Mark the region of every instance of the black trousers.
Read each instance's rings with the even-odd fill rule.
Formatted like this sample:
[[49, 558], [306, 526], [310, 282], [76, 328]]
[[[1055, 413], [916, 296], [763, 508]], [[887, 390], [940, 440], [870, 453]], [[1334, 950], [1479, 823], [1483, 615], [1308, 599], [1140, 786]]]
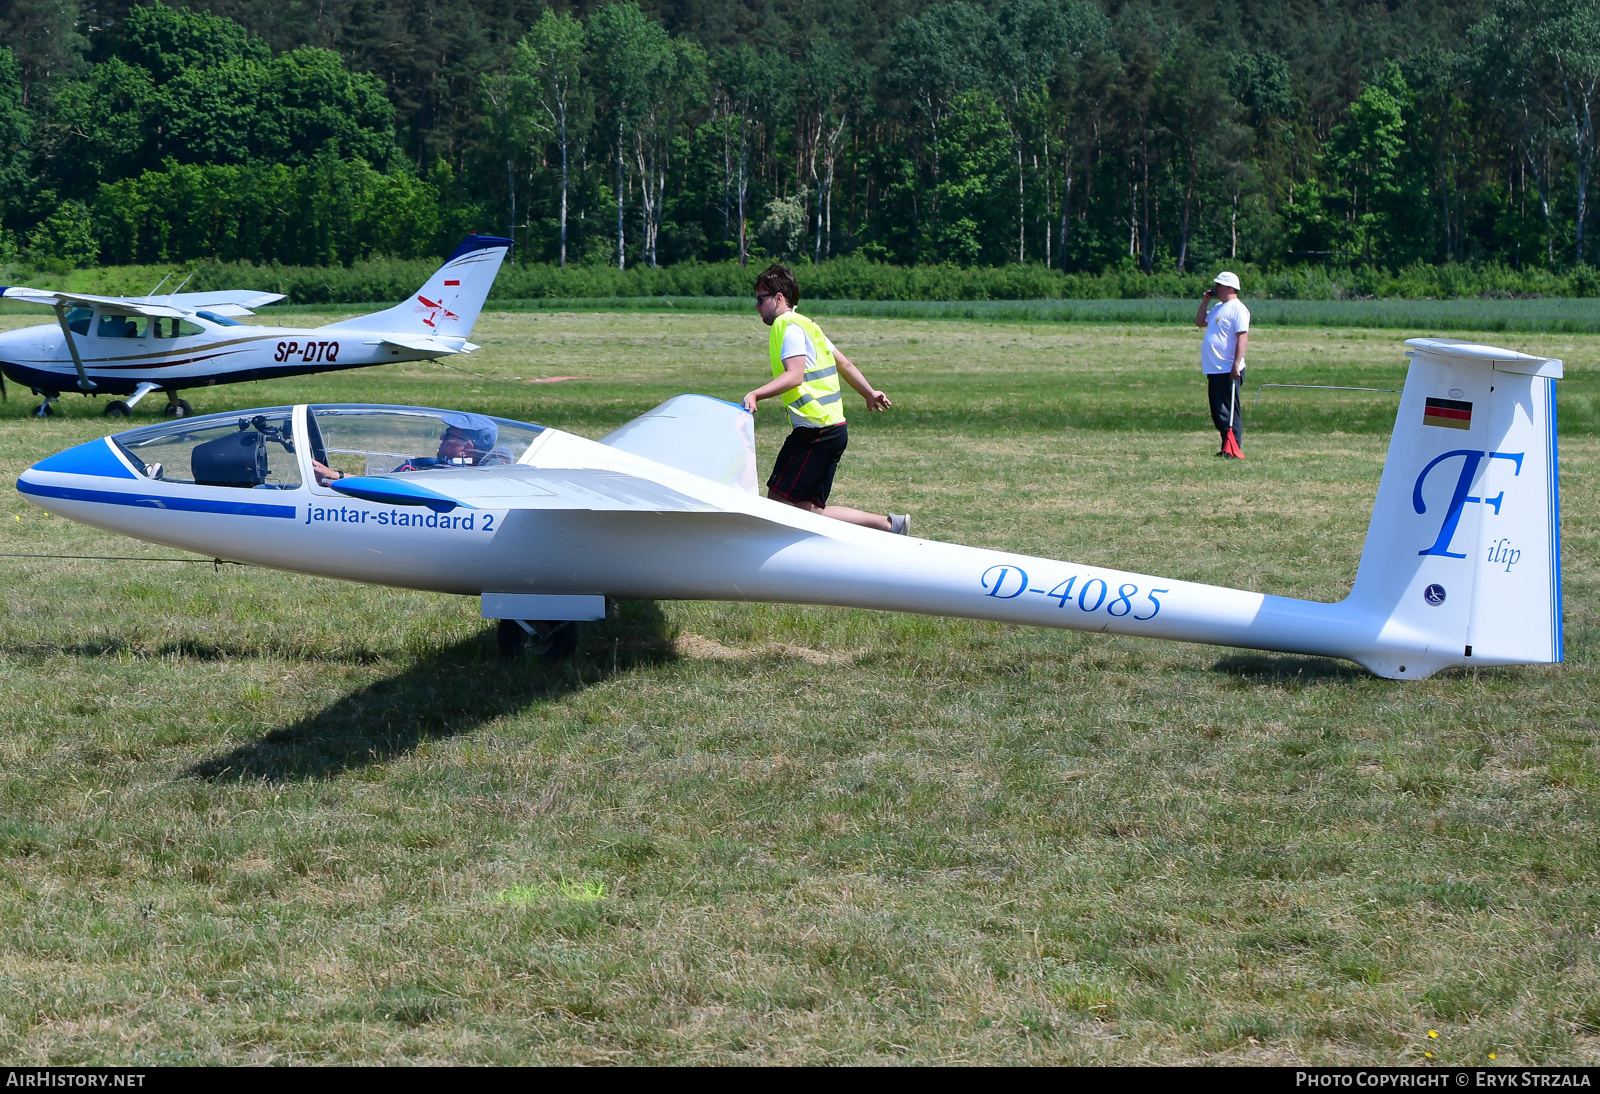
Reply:
[[[1209, 403], [1214, 426], [1220, 434], [1225, 434], [1231, 426], [1237, 439], [1242, 445], [1243, 427], [1242, 375], [1235, 381], [1230, 374], [1207, 374]], [[1230, 403], [1232, 408], [1232, 417], [1230, 423]]]
[[818, 428], [795, 426], [784, 442], [767, 483], [769, 490], [797, 502], [810, 502], [820, 507], [826, 507], [839, 461], [848, 445], [847, 422]]

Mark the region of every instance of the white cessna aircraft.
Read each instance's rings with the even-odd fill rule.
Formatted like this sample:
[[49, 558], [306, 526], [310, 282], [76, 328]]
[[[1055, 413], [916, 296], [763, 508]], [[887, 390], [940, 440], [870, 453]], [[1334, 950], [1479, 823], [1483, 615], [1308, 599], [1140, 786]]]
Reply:
[[512, 241], [503, 237], [468, 236], [414, 297], [388, 310], [315, 328], [270, 327], [240, 324], [236, 318], [283, 299], [283, 294], [242, 291], [179, 293], [138, 297], [108, 297], [17, 287], [0, 288], [0, 298], [52, 307], [57, 322], [0, 333], [0, 374], [44, 397], [33, 413], [42, 417], [54, 413], [53, 404], [63, 391], [122, 396], [105, 406], [106, 417], [125, 417], [149, 393], [162, 390], [167, 396], [166, 416], [185, 417], [193, 410], [178, 394], [185, 389], [449, 356], [479, 349], [468, 338]]
[[1451, 667], [1560, 662], [1562, 655], [1560, 533], [1554, 387], [1563, 363], [1482, 345], [1417, 338], [1354, 589], [1339, 603], [1314, 602], [872, 531], [757, 497], [752, 418], [737, 405], [693, 395], [679, 396], [596, 442], [553, 429], [454, 411], [392, 406], [298, 405], [155, 424], [70, 448], [27, 469], [16, 486], [31, 503], [78, 521], [212, 557], [362, 582], [480, 596], [483, 617], [500, 620], [501, 645], [511, 653], [531, 634], [552, 652], [571, 648], [574, 620], [603, 618], [606, 598], [762, 601], [870, 608], [1347, 658], [1386, 678], [1412, 681]]

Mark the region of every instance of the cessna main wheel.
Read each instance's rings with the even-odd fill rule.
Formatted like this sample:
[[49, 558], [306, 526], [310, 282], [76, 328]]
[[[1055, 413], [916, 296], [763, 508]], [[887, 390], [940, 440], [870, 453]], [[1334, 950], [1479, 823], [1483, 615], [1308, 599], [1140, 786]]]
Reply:
[[128, 418], [131, 414], [131, 409], [127, 403], [121, 400], [117, 400], [110, 403], [104, 408], [103, 416], [107, 418]]
[[178, 399], [168, 403], [163, 412], [165, 416], [179, 418], [192, 416], [193, 412], [192, 406], [184, 400]]

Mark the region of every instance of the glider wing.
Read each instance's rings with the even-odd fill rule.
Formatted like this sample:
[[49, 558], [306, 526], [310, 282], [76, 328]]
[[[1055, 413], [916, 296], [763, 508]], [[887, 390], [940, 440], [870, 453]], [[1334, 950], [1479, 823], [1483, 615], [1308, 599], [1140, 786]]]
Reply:
[[390, 504], [417, 505], [440, 510], [457, 505], [470, 508], [660, 513], [715, 513], [723, 510], [648, 479], [613, 471], [578, 468], [542, 468], [516, 465], [468, 470], [421, 471], [340, 479], [330, 484], [333, 489], [347, 495]]
[[757, 474], [753, 419], [740, 405], [704, 396], [688, 394], [673, 398], [600, 439], [601, 443], [725, 485], [736, 486], [751, 494], [757, 493]]

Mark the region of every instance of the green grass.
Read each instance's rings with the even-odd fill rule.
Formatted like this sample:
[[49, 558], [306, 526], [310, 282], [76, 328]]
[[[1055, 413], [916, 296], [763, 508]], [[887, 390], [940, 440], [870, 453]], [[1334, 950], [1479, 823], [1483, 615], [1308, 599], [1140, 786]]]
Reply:
[[[1562, 400], [1567, 662], [1561, 666], [1455, 673], [1402, 685], [1332, 661], [910, 616], [734, 604], [621, 603], [564, 668], [501, 662], [474, 600], [350, 585], [260, 570], [9, 558], [0, 682], [0, 1051], [12, 1062], [1427, 1062], [1593, 1062], [1600, 1057], [1600, 797], [1596, 691], [1597, 428], [1592, 408], [1598, 339], [1568, 333], [1518, 343], [1569, 362]], [[857, 415], [835, 496], [849, 504], [910, 509], [920, 534], [1292, 595], [1337, 599], [1353, 577], [1393, 415], [1392, 396], [1269, 390], [1246, 435], [1247, 463], [1218, 467], [1188, 330], [836, 319], [828, 331], [898, 402], [888, 415]], [[766, 331], [747, 317], [529, 313], [487, 315], [468, 374], [423, 364], [193, 392], [198, 410], [358, 398], [490, 410], [595, 435], [685, 389], [736, 398], [762, 374]], [[1253, 347], [1252, 380], [1400, 384], [1399, 337], [1346, 329], [1276, 331]], [[173, 555], [44, 515], [11, 493], [0, 518], [3, 553]], [[15, 390], [0, 419], [4, 473], [103, 431], [95, 400], [65, 399], [61, 419], [29, 421]], [[764, 466], [783, 433], [775, 413], [762, 412], [757, 436]]]

